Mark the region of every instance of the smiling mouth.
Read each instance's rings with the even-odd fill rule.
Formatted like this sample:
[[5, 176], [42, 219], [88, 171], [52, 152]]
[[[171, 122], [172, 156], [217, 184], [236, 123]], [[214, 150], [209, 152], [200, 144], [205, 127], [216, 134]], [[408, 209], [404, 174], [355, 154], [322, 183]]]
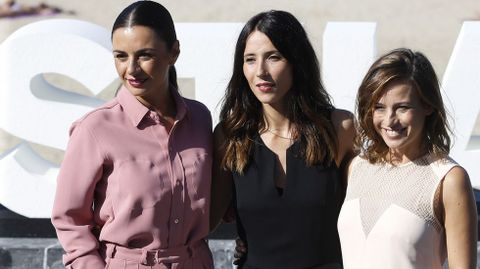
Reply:
[[127, 79], [128, 83], [132, 86], [137, 88], [142, 86], [147, 79]]
[[385, 133], [388, 137], [393, 137], [391, 138], [397, 137], [403, 135], [403, 134], [405, 130], [405, 128], [399, 129], [389, 129], [383, 128], [383, 129]]

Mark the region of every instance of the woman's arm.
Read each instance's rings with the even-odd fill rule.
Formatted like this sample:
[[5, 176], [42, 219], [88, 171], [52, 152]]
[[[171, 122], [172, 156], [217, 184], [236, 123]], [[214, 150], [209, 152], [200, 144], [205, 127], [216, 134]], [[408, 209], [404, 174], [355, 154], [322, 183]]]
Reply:
[[346, 189], [347, 184], [347, 180], [349, 172], [349, 165], [351, 161], [355, 155], [354, 147], [353, 143], [355, 135], [355, 130], [353, 116], [351, 112], [345, 110], [335, 109], [332, 113], [332, 121], [334, 125], [335, 130], [337, 134], [338, 148], [338, 154], [336, 159], [336, 163], [342, 173], [342, 179], [343, 185]]
[[57, 180], [57, 185], [55, 198], [52, 215], [52, 222], [55, 227], [57, 234], [59, 240], [66, 253], [63, 257], [63, 261], [67, 268], [78, 268], [101, 269], [105, 268], [105, 263], [98, 253], [99, 242], [92, 232], [92, 230], [95, 226], [92, 207], [96, 183], [101, 179], [102, 171], [103, 157], [100, 152], [96, 141], [89, 130], [80, 125], [72, 128], [70, 140], [67, 148]]
[[217, 227], [231, 203], [233, 191], [233, 179], [230, 171], [228, 171], [222, 167], [221, 163], [225, 154], [225, 136], [223, 132], [221, 123], [216, 126], [214, 133], [214, 149], [212, 178], [211, 195], [210, 220], [210, 230], [212, 231]]
[[443, 182], [442, 199], [444, 211], [444, 219], [449, 269], [475, 269], [477, 257], [477, 212], [473, 192], [467, 172], [462, 168], [457, 166], [450, 170], [445, 177]]

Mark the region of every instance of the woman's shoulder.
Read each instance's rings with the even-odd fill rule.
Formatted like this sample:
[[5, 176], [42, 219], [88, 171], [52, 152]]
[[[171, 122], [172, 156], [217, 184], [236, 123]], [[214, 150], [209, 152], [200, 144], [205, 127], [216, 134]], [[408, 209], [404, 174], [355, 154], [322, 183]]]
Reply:
[[444, 170], [440, 172], [443, 177], [443, 183], [444, 187], [458, 190], [460, 188], [464, 188], [470, 185], [470, 181], [469, 176], [466, 170], [461, 166], [453, 159], [448, 156], [443, 158], [440, 158], [433, 162], [434, 170]]
[[449, 172], [453, 170], [458, 171], [465, 171], [466, 174], [466, 172], [456, 161], [449, 156], [437, 156], [433, 154], [427, 154], [427, 155], [421, 158], [420, 159], [425, 161], [433, 171], [437, 178], [440, 180], [445, 178]]
[[118, 101], [115, 98], [96, 108], [87, 113], [72, 123], [70, 129], [70, 133], [77, 127], [81, 125], [87, 127], [91, 129], [95, 129], [102, 126], [105, 122], [110, 120], [112, 115], [112, 114], [116, 113], [112, 110], [119, 105]]
[[473, 189], [468, 173], [462, 166], [456, 165], [450, 168], [445, 175], [442, 182], [442, 191], [443, 203], [446, 208], [454, 208], [458, 211], [458, 207], [469, 206], [466, 204], [471, 204], [471, 207], [474, 207]]
[[183, 97], [182, 97], [188, 110], [195, 115], [195, 114], [199, 113], [202, 114], [206, 114], [210, 115], [211, 114], [207, 106], [201, 102], [199, 101]]
[[353, 114], [349, 111], [341, 109], [333, 109], [331, 112], [331, 121], [338, 135], [340, 136], [343, 134], [347, 135], [349, 137], [353, 138], [353, 137], [355, 133], [354, 122], [354, 118]]
[[353, 122], [353, 116], [352, 112], [349, 111], [344, 109], [334, 108], [331, 111], [331, 117], [332, 121], [337, 121], [352, 120]]
[[364, 155], [360, 154], [352, 158], [350, 165], [353, 167], [360, 165], [376, 165], [369, 162], [369, 161]]
[[365, 156], [361, 155], [357, 155], [351, 159], [351, 160], [348, 164], [347, 171], [348, 171], [347, 175], [350, 176], [351, 176], [353, 172], [359, 171], [359, 169], [367, 169], [367, 167], [372, 166], [373, 166], [365, 157]]
[[352, 113], [346, 110], [338, 109], [333, 109], [331, 112], [331, 121], [333, 125], [335, 131], [337, 135], [338, 150], [338, 154], [337, 165], [344, 163], [354, 155], [353, 144], [354, 139], [355, 135], [354, 118]]

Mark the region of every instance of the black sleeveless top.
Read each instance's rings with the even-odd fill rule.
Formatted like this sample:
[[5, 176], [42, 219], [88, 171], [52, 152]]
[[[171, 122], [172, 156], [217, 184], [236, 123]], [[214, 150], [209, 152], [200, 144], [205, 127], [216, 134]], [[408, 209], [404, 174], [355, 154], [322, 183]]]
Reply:
[[274, 182], [274, 177], [277, 163], [276, 156], [263, 142], [257, 135], [250, 161], [243, 174], [234, 173], [236, 211], [237, 215], [237, 225], [239, 236], [247, 244], [247, 254], [242, 258], [243, 268], [270, 269], [299, 269], [314, 268], [331, 263], [341, 264], [341, 255], [339, 239], [337, 229], [337, 221], [342, 195], [338, 168], [335, 164], [307, 166], [303, 158], [299, 157], [299, 146], [298, 141], [288, 148], [286, 154], [286, 182], [283, 192], [279, 193]]

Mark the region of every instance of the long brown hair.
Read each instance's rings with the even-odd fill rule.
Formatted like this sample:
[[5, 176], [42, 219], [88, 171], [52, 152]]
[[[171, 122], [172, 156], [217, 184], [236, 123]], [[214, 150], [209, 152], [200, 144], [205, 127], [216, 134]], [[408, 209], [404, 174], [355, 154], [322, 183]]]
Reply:
[[372, 163], [385, 162], [388, 151], [388, 147], [373, 126], [373, 108], [385, 91], [387, 84], [394, 82], [400, 82], [408, 84], [417, 91], [424, 106], [431, 108], [433, 112], [425, 120], [423, 143], [428, 152], [440, 157], [448, 155], [450, 148], [450, 138], [449, 133], [451, 133], [447, 120], [447, 115], [442, 98], [438, 79], [432, 66], [428, 59], [421, 52], [414, 52], [409, 49], [401, 48], [392, 51], [384, 55], [374, 62], [361, 83], [357, 96], [356, 110], [358, 121], [357, 137], [355, 141], [356, 147], [360, 149], [365, 157]]
[[294, 16], [288, 12], [272, 10], [258, 14], [250, 19], [243, 28], [237, 41], [234, 58], [233, 73], [224, 96], [220, 116], [223, 131], [226, 137], [225, 146], [226, 153], [222, 162], [223, 166], [229, 170], [241, 173], [248, 164], [253, 143], [253, 137], [266, 128], [261, 104], [252, 92], [243, 73], [244, 53], [248, 36], [254, 31], [259, 31], [265, 34], [279, 51], [287, 60], [292, 67], [293, 81], [293, 86], [285, 96], [288, 118], [295, 126], [295, 136], [300, 142], [301, 153], [308, 165], [333, 161], [337, 154], [337, 141], [335, 131], [330, 119], [330, 115], [333, 108], [330, 97], [321, 83], [319, 65], [314, 51], [302, 26]]

